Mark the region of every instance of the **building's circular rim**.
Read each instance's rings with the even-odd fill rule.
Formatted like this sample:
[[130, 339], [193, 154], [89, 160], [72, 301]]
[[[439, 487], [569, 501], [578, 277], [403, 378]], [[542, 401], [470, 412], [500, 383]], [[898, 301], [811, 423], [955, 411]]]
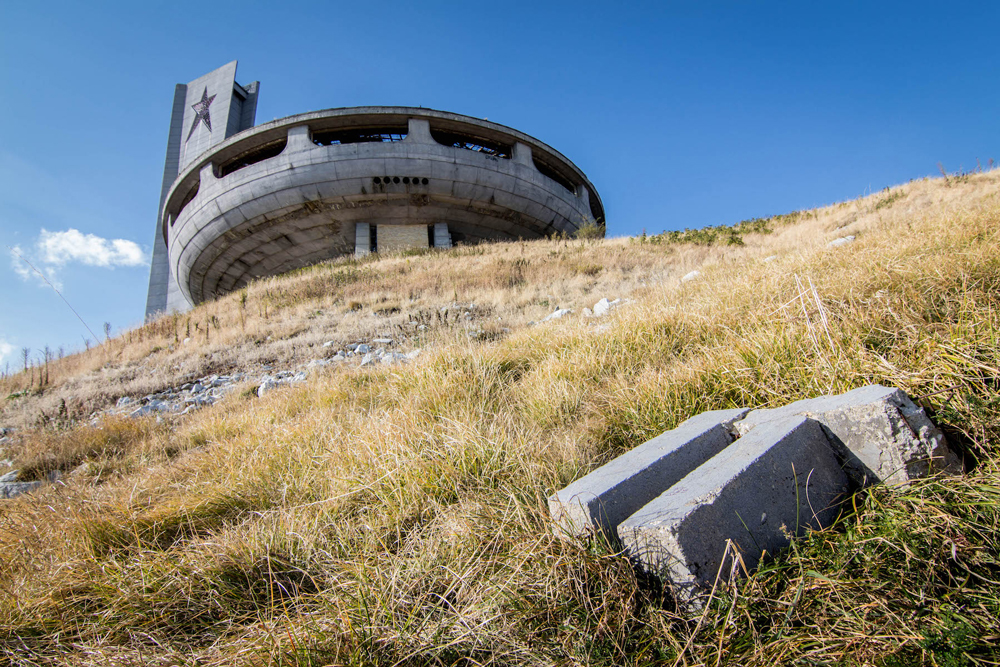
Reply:
[[392, 121], [404, 124], [411, 118], [432, 120], [444, 123], [445, 129], [458, 129], [463, 126], [475, 128], [483, 139], [507, 142], [520, 142], [530, 147], [533, 154], [539, 152], [576, 176], [589, 191], [592, 213], [595, 220], [602, 223], [604, 216], [603, 203], [595, 188], [583, 171], [561, 153], [542, 141], [520, 131], [498, 123], [461, 114], [420, 107], [392, 106], [363, 106], [334, 108], [287, 116], [257, 125], [235, 134], [204, 152], [191, 162], [178, 174], [164, 199], [160, 227], [166, 239], [167, 217], [164, 213], [171, 209], [171, 205], [178, 192], [188, 192], [199, 179], [201, 170], [210, 163], [221, 163], [256, 147], [286, 138], [289, 128], [300, 125], [308, 125], [311, 132], [364, 126]]

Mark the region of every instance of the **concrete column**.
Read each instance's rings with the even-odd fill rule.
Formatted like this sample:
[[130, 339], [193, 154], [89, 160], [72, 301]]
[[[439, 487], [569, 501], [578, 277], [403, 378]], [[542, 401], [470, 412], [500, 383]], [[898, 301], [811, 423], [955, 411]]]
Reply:
[[358, 222], [356, 226], [355, 257], [360, 257], [368, 255], [371, 251], [370, 236], [370, 227], [369, 223], [362, 223]]
[[514, 146], [513, 157], [513, 162], [534, 168], [532, 157], [532, 151], [531, 147], [521, 142], [516, 142]]
[[434, 228], [434, 248], [452, 248], [452, 243], [451, 236], [449, 232], [447, 223], [435, 223]]
[[591, 218], [594, 218], [590, 207], [589, 190], [585, 184], [581, 184], [576, 187], [576, 196]]
[[311, 149], [315, 147], [311, 140], [309, 127], [306, 125], [293, 126], [288, 131], [287, 138], [288, 142], [285, 152], [298, 152]]
[[430, 134], [429, 121], [425, 119], [418, 119], [410, 118], [408, 122], [408, 132], [404, 142], [426, 144], [431, 144], [436, 143]]
[[211, 186], [218, 180], [215, 174], [215, 167], [213, 163], [209, 162], [201, 168], [199, 177], [200, 179], [199, 192], [201, 193], [205, 192], [206, 188]]

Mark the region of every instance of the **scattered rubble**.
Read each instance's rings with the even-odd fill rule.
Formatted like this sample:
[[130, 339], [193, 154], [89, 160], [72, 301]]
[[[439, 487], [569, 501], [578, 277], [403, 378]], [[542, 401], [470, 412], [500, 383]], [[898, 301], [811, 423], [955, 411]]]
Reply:
[[700, 271], [696, 270], [693, 270], [681, 278], [681, 282], [687, 282], [693, 280], [701, 275]]
[[842, 237], [838, 238], [831, 241], [826, 245], [829, 247], [837, 247], [851, 243], [857, 238], [853, 235], [849, 235]]

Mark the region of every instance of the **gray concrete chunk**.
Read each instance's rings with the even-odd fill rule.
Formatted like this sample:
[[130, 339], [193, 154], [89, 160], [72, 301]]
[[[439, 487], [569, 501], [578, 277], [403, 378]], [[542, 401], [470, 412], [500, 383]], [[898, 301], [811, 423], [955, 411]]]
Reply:
[[569, 485], [549, 498], [549, 510], [561, 535], [579, 536], [597, 528], [601, 529], [613, 544], [617, 542], [616, 526], [627, 517], [723, 449], [732, 442], [731, 425], [749, 411], [743, 408], [702, 413], [635, 448]]
[[829, 441], [819, 423], [801, 416], [762, 424], [693, 471], [619, 525], [618, 532], [626, 551], [648, 572], [670, 583], [677, 601], [687, 602], [712, 585], [721, 567], [724, 581], [733, 561], [731, 556], [724, 559], [728, 539], [733, 543], [748, 570], [756, 566], [765, 551], [770, 555], [789, 544], [789, 535], [802, 533], [806, 527], [817, 528], [828, 525], [836, 518], [838, 501], [848, 488], [849, 479], [840, 466]]
[[11, 499], [35, 490], [43, 485], [43, 481], [30, 481], [26, 482], [6, 482], [0, 483], [0, 499]]
[[734, 427], [742, 435], [767, 422], [785, 419], [793, 415], [805, 415], [821, 423], [837, 450], [851, 476], [860, 484], [879, 482], [902, 484], [936, 471], [960, 473], [962, 469], [961, 461], [949, 448], [941, 431], [931, 422], [922, 409], [915, 405], [902, 390], [872, 384], [838, 395], [801, 400], [779, 408], [753, 411]]

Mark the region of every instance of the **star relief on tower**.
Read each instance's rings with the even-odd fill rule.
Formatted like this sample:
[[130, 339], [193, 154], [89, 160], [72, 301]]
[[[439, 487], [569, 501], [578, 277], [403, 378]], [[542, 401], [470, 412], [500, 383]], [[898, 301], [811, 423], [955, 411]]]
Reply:
[[192, 105], [192, 109], [195, 111], [196, 115], [186, 140], [189, 140], [198, 126], [201, 120], [211, 133], [212, 128], [209, 108], [217, 95], [207, 96], [207, 86], [204, 90], [200, 101]]

